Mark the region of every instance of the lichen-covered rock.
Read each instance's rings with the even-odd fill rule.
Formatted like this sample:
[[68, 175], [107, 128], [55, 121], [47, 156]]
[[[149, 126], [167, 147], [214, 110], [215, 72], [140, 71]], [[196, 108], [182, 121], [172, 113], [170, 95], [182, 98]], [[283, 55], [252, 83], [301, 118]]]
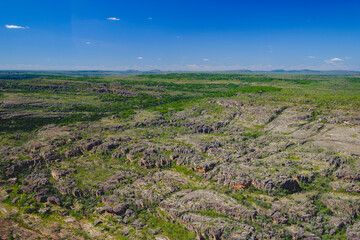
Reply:
[[69, 177], [69, 174], [72, 173], [76, 172], [76, 170], [74, 169], [68, 169], [64, 170], [52, 169], [51, 172], [52, 177], [56, 180], [58, 180], [63, 177]]
[[355, 171], [354, 169], [344, 168], [340, 168], [342, 169], [338, 169], [334, 174], [334, 178], [337, 179], [355, 180], [360, 180], [360, 175], [359, 171]]
[[51, 196], [47, 198], [47, 201], [51, 203], [56, 204], [60, 206], [61, 206], [61, 201], [58, 197], [52, 196]]
[[24, 192], [29, 193], [38, 192], [43, 188], [47, 186], [50, 182], [48, 178], [47, 178], [45, 174], [41, 173], [34, 172], [34, 173], [30, 175], [26, 178], [23, 181], [23, 185], [21, 188]]
[[129, 207], [129, 204], [125, 203], [120, 204], [116, 205], [112, 208], [112, 212], [117, 215], [121, 215], [124, 214]]
[[274, 184], [271, 180], [267, 179], [267, 180], [258, 179], [254, 179], [252, 182], [253, 186], [261, 190], [267, 191], [270, 192], [274, 190], [275, 189], [275, 185]]
[[250, 187], [250, 186], [252, 182], [252, 180], [243, 178], [236, 178], [236, 179], [231, 181], [229, 185], [234, 188], [237, 189], [245, 189], [249, 187]]
[[102, 140], [97, 138], [92, 138], [94, 139], [86, 139], [84, 143], [81, 146], [81, 148], [83, 152], [92, 150], [94, 147], [99, 146], [102, 142]]
[[356, 222], [356, 223], [349, 227], [348, 228], [346, 232], [346, 235], [348, 239], [359, 240], [360, 238], [360, 222]]

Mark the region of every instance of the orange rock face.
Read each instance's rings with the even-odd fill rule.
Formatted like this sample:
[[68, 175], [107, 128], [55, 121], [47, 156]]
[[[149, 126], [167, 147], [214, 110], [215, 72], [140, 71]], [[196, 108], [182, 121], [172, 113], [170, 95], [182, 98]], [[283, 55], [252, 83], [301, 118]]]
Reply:
[[206, 170], [204, 168], [197, 166], [195, 167], [195, 171], [202, 173], [206, 173]]
[[245, 189], [249, 187], [250, 187], [251, 183], [251, 181], [249, 181], [243, 180], [245, 181], [231, 183], [230, 186], [236, 189]]

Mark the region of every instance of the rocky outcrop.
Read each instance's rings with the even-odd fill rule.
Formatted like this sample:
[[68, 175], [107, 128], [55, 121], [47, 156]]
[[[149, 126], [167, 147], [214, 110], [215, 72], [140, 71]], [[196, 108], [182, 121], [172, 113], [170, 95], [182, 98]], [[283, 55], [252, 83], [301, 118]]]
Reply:
[[229, 185], [234, 188], [237, 189], [245, 189], [249, 187], [250, 187], [250, 186], [252, 182], [250, 179], [240, 178], [236, 178], [236, 179], [231, 181]]
[[243, 103], [239, 101], [229, 100], [220, 100], [216, 101], [217, 104], [222, 106], [229, 107], [234, 107], [243, 106]]
[[352, 239], [356, 240], [360, 239], [360, 222], [358, 222], [348, 228], [346, 232], [346, 236], [348, 239]]
[[76, 173], [76, 170], [74, 169], [68, 169], [64, 170], [52, 169], [51, 172], [51, 176], [56, 180], [58, 180], [63, 177], [69, 177], [70, 175], [70, 173]]
[[102, 140], [97, 138], [93, 138], [91, 139], [87, 139], [81, 144], [81, 148], [82, 152], [89, 151], [93, 149], [94, 147], [99, 146], [102, 142]]
[[283, 179], [279, 181], [279, 186], [283, 189], [293, 193], [293, 192], [297, 192], [301, 190], [300, 186], [296, 180], [297, 179]]
[[270, 192], [274, 190], [275, 189], [275, 185], [271, 180], [255, 179], [252, 182], [252, 183], [254, 186], [254, 187], [264, 191]]
[[[203, 190], [191, 191], [185, 190], [187, 191], [181, 191], [175, 194], [170, 198], [163, 201], [158, 205], [173, 214], [177, 215], [190, 210], [197, 211], [215, 211], [219, 213], [228, 214], [236, 218], [243, 219], [253, 219], [256, 215], [256, 211], [250, 210], [243, 206], [238, 204], [235, 200], [225, 195]], [[179, 212], [176, 214], [174, 213]]]
[[53, 204], [56, 204], [60, 206], [62, 205], [61, 202], [62, 201], [58, 198], [54, 196], [51, 196], [47, 198], [47, 201]]
[[28, 193], [39, 192], [41, 189], [46, 187], [50, 182], [48, 178], [47, 178], [45, 174], [34, 172], [34, 173], [30, 175], [22, 181], [23, 185], [21, 188], [24, 192]]
[[340, 169], [338, 169], [334, 174], [334, 178], [337, 179], [355, 180], [360, 180], [360, 173], [358, 171], [354, 171], [354, 169], [342, 168]]
[[120, 204], [116, 205], [112, 208], [111, 214], [112, 213], [113, 213], [117, 215], [123, 215], [129, 207], [129, 204], [125, 203]]
[[197, 164], [195, 164], [194, 169], [196, 171], [200, 173], [204, 173], [204, 174], [210, 171], [215, 167], [217, 162], [215, 161], [211, 161], [213, 162], [205, 162]]

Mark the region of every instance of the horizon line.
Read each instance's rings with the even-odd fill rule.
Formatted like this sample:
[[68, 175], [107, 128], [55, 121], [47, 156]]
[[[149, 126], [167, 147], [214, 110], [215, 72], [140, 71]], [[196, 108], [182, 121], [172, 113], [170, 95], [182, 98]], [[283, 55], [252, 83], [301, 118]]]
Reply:
[[187, 73], [195, 72], [202, 73], [202, 72], [206, 73], [217, 72], [275, 72], [279, 73], [294, 72], [356, 72], [360, 73], [360, 70], [347, 70], [343, 69], [329, 70], [306, 69], [297, 70], [295, 69], [287, 70], [282, 69], [266, 70], [255, 70], [245, 69], [223, 70], [171, 70], [151, 69], [147, 70], [131, 69], [118, 70], [114, 70], [108, 69], [110, 70], [92, 69], [91, 70], [87, 69], [33, 69], [29, 70], [25, 69], [0, 69], [0, 72], [26, 72], [24, 71], [31, 72], [40, 72], [38, 71], [45, 72], [141, 72], [162, 72], [166, 73], [171, 72], [175, 73], [178, 72], [189, 72]]

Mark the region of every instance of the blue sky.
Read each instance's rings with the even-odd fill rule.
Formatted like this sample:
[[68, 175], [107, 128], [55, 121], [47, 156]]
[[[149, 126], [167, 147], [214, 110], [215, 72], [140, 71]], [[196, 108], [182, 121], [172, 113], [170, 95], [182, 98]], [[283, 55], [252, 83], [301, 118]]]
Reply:
[[209, 70], [233, 70], [237, 69], [268, 70], [279, 69], [360, 70], [360, 20], [359, 15], [360, 1], [356, 0], [246, 0], [224, 0], [218, 1], [206, 0], [141, 0], [124, 1], [60, 0], [2, 0], [0, 4], [0, 69], [47, 70], [123, 70], [130, 69], [147, 70], [151, 69], [200, 71]]

